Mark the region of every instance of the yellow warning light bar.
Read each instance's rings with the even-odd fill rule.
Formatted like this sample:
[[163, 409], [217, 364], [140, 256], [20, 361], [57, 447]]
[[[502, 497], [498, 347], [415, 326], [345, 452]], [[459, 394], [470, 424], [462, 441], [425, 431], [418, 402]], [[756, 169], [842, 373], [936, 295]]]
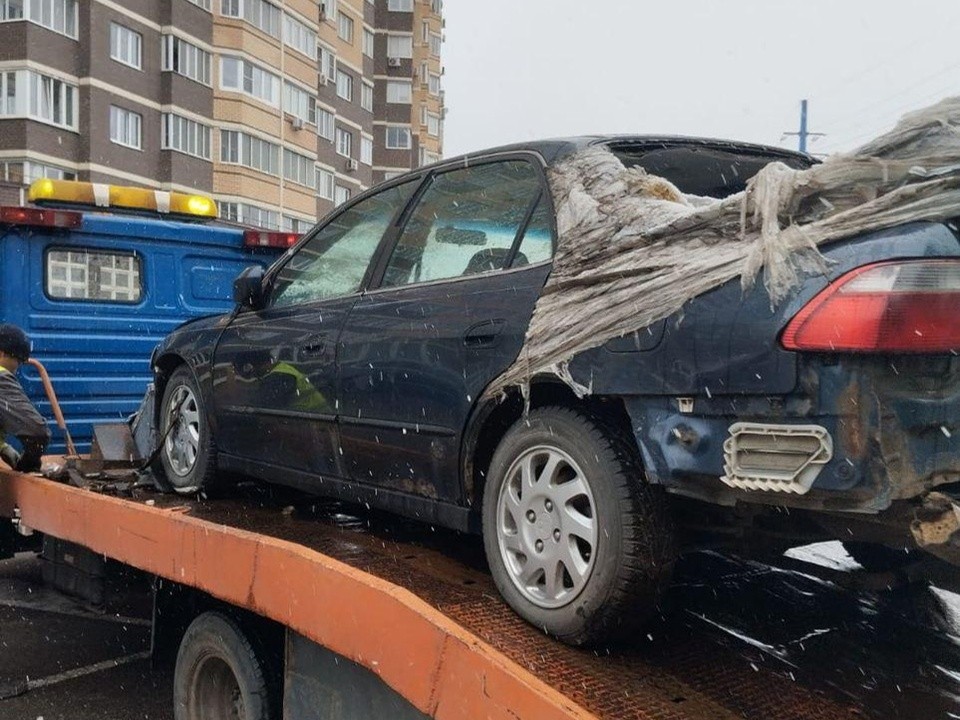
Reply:
[[32, 182], [28, 192], [28, 200], [38, 205], [79, 205], [107, 209], [112, 208], [144, 211], [198, 218], [213, 219], [219, 217], [215, 202], [207, 196], [87, 182], [43, 179]]

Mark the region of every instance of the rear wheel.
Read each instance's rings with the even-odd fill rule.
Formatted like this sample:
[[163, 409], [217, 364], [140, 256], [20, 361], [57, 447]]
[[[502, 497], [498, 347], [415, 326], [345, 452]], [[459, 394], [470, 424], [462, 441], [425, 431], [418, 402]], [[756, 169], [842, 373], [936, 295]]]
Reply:
[[207, 419], [203, 398], [193, 374], [187, 366], [182, 366], [171, 375], [163, 395], [160, 418], [160, 435], [163, 444], [160, 454], [161, 463], [167, 480], [176, 492], [185, 494], [194, 493], [212, 484], [216, 474], [215, 447]]
[[271, 716], [268, 691], [263, 668], [251, 644], [234, 621], [221, 613], [207, 612], [197, 617], [191, 624], [182, 639], [176, 662], [174, 682], [174, 706], [175, 720], [270, 720]]
[[533, 410], [508, 430], [492, 458], [483, 503], [484, 542], [492, 576], [505, 600], [526, 620], [568, 643], [579, 645], [628, 640], [654, 610], [661, 590], [669, 578], [675, 557], [673, 531], [661, 489], [646, 485], [629, 440], [593, 417], [567, 408], [549, 407]]

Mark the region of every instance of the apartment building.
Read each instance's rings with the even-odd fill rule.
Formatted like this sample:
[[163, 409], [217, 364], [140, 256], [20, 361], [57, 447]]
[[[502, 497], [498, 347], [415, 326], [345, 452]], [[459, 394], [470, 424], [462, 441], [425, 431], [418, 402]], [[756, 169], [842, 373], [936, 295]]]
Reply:
[[441, 87], [442, 8], [439, 0], [69, 0], [0, 0], [0, 182], [26, 184], [41, 176], [211, 193], [218, 201], [223, 218], [248, 225], [302, 232], [320, 215], [373, 184], [405, 170], [440, 159], [442, 151], [443, 98]]

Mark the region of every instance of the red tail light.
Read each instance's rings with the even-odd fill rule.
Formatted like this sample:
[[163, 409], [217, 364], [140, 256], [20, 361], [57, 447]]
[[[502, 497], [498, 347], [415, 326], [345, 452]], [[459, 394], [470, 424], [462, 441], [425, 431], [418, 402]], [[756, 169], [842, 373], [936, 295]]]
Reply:
[[247, 247], [261, 247], [286, 248], [292, 247], [299, 240], [301, 236], [295, 233], [259, 231], [255, 230], [248, 230], [244, 232], [244, 245]]
[[35, 226], [65, 228], [78, 228], [82, 223], [82, 214], [77, 212], [49, 209], [43, 209], [6, 206], [8, 207], [0, 207], [0, 223]]
[[886, 262], [861, 267], [842, 276], [811, 300], [788, 324], [781, 337], [782, 346], [790, 350], [853, 352], [938, 353], [960, 350], [960, 259], [940, 259]]

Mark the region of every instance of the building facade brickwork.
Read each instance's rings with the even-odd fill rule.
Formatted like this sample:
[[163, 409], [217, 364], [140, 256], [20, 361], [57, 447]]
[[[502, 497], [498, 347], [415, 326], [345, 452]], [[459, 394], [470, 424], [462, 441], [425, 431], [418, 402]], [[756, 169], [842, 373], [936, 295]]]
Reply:
[[0, 0], [0, 183], [25, 185], [42, 176], [210, 193], [218, 200], [223, 218], [252, 226], [302, 231], [337, 204], [402, 171], [438, 160], [442, 154], [443, 103], [441, 53], [443, 26], [441, 0], [62, 0]]

